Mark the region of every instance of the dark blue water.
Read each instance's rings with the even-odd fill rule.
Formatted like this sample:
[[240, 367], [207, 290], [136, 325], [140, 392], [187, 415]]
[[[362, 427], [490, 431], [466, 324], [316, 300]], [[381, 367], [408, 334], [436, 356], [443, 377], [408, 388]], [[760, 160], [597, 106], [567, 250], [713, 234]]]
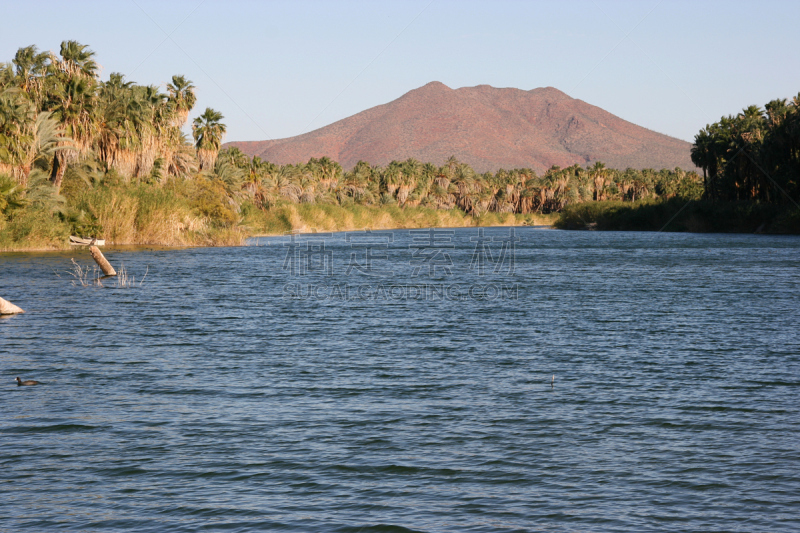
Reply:
[[[0, 295], [26, 309], [27, 314], [0, 319], [0, 512], [1, 530], [259, 531], [266, 530], [344, 532], [413, 531], [798, 531], [800, 520], [800, 238], [771, 236], [571, 232], [494, 229], [481, 236], [475, 228], [413, 239], [407, 230], [384, 236], [333, 235], [296, 238], [263, 238], [246, 248], [106, 250], [107, 258], [137, 278], [134, 286], [73, 286], [70, 258], [91, 266], [87, 251], [0, 255]], [[44, 382], [36, 387], [15, 387], [15, 376]]]

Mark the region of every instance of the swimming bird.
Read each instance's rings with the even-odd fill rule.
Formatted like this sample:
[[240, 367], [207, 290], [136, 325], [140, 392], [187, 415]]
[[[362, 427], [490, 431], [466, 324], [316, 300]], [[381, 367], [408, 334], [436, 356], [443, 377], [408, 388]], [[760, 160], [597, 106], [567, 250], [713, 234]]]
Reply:
[[42, 384], [40, 382], [33, 380], [26, 380], [24, 381], [19, 378], [21, 377], [16, 377], [16, 381], [18, 386], [29, 386]]

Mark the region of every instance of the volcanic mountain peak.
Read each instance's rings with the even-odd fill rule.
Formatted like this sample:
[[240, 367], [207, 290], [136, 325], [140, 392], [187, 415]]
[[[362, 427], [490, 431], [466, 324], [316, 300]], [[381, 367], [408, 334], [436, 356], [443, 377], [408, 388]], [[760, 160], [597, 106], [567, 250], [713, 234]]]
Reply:
[[571, 100], [572, 98], [570, 96], [556, 88], [551, 86], [546, 87], [542, 87], [533, 89], [527, 92], [533, 95], [539, 95], [544, 97], [548, 97], [556, 99], [566, 99]]
[[409, 91], [406, 95], [411, 94], [416, 92], [427, 91], [452, 91], [452, 89], [443, 83], [438, 81], [432, 81], [414, 90]]
[[391, 161], [412, 158], [441, 165], [452, 155], [481, 172], [495, 171], [501, 168], [531, 168], [540, 173], [552, 166], [587, 165], [599, 160], [614, 168], [695, 168], [690, 159], [690, 144], [635, 125], [552, 87], [537, 88], [529, 91], [512, 88], [496, 88], [486, 85], [453, 89], [436, 80], [409, 92], [389, 103], [377, 106], [300, 136], [272, 141], [229, 143], [247, 153], [277, 163], [304, 163], [310, 158], [328, 156], [350, 169], [360, 160], [384, 166]]

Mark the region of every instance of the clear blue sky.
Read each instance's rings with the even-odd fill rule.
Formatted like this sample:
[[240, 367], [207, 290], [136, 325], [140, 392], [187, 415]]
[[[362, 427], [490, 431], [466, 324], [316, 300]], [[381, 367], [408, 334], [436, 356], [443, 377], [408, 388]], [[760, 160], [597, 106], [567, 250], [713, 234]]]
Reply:
[[195, 82], [199, 99], [193, 117], [209, 105], [225, 114], [229, 140], [260, 140], [298, 135], [391, 100], [434, 79], [454, 88], [483, 84], [524, 89], [551, 86], [647, 128], [690, 141], [702, 126], [750, 105], [793, 96], [800, 92], [800, 1], [724, 1], [684, 0], [570, 1], [450, 0], [362, 1], [149, 1], [0, 1], [0, 61], [10, 61], [18, 47], [32, 44], [57, 53], [61, 40], [72, 39], [92, 46], [103, 69], [102, 78], [119, 71], [138, 84], [165, 84], [173, 74], [183, 74]]

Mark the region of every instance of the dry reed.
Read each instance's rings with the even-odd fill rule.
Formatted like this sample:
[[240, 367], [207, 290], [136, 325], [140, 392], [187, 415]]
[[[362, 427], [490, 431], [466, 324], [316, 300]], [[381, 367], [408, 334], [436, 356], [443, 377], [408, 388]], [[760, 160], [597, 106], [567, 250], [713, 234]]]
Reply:
[[76, 262], [74, 258], [70, 260], [74, 266], [66, 272], [73, 277], [72, 285], [75, 286], [87, 287], [93, 285], [103, 287], [99, 274], [100, 271], [97, 266], [91, 267], [83, 267]]

